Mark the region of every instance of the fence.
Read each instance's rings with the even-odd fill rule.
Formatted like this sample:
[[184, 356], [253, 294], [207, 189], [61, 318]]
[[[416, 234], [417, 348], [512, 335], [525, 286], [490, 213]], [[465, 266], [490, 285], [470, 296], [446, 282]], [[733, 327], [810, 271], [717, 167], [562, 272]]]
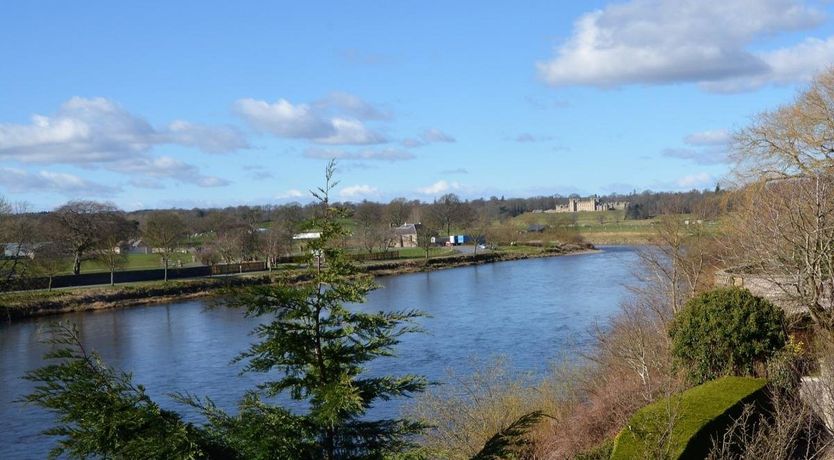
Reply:
[[259, 271], [263, 271], [267, 270], [267, 263], [262, 261], [257, 261], [253, 262], [246, 262], [227, 264], [219, 264], [211, 266], [211, 275], [221, 275]]
[[[236, 274], [251, 272], [264, 271], [268, 269], [266, 261], [248, 262], [168, 269], [168, 280]], [[97, 272], [74, 275], [59, 275], [52, 278], [51, 287], [60, 288], [110, 284], [110, 272]], [[116, 271], [113, 277], [115, 283], [128, 283], [148, 281], [158, 281], [164, 279], [164, 268], [138, 270]], [[358, 261], [373, 261], [399, 259], [400, 255], [399, 251], [389, 251], [377, 253], [359, 253], [350, 255], [351, 259]], [[45, 277], [25, 279], [22, 285], [16, 287], [17, 290], [28, 290], [45, 289], [49, 287], [49, 278]], [[305, 256], [288, 256], [279, 258], [276, 263], [301, 263], [305, 261]]]

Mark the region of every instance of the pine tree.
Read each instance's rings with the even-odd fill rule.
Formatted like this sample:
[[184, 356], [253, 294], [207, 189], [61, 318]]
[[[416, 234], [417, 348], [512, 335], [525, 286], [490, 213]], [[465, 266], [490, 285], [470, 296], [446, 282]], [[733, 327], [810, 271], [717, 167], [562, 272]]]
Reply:
[[[360, 273], [339, 245], [348, 232], [343, 225], [344, 212], [330, 205], [329, 194], [333, 187], [334, 162], [328, 163], [325, 186], [313, 194], [321, 201], [319, 213], [309, 225], [322, 235], [309, 244], [309, 282], [300, 286], [278, 283], [234, 293], [231, 306], [243, 308], [248, 316], [266, 318], [266, 322], [256, 328], [253, 334], [260, 339], [236, 359], [245, 363], [245, 371], [278, 374], [242, 397], [237, 415], [226, 414], [208, 398], [201, 399], [188, 392], [173, 395], [178, 401], [198, 409], [207, 421], [202, 427], [184, 421], [177, 413], [162, 409], [146, 395], [143, 386], [134, 384], [130, 375], [109, 369], [94, 353], [85, 350], [74, 327], [53, 325], [51, 342], [61, 347], [46, 356], [60, 361], [29, 373], [24, 377], [39, 384], [24, 400], [56, 412], [61, 424], [45, 433], [62, 437], [53, 454], [73, 457], [136, 458], [312, 459], [380, 458], [409, 451], [413, 437], [425, 428], [421, 423], [405, 419], [368, 420], [366, 413], [377, 401], [410, 395], [426, 388], [426, 378], [415, 375], [370, 377], [364, 373], [366, 364], [376, 358], [392, 356], [402, 334], [420, 330], [413, 322], [423, 314], [417, 311], [365, 313], [355, 311], [345, 304], [361, 303], [375, 286], [370, 276]], [[306, 402], [307, 410], [301, 414], [263, 400], [281, 394]]]
[[368, 420], [363, 416], [376, 401], [409, 395], [423, 390], [427, 383], [425, 378], [415, 375], [372, 377], [364, 376], [364, 366], [374, 359], [391, 355], [402, 334], [418, 331], [413, 321], [423, 314], [417, 311], [365, 313], [348, 308], [346, 304], [364, 302], [367, 294], [376, 287], [368, 275], [360, 273], [339, 244], [349, 234], [342, 223], [346, 212], [330, 205], [329, 194], [337, 184], [333, 180], [335, 162], [329, 162], [324, 186], [312, 194], [321, 202], [317, 215], [309, 224], [309, 229], [320, 232], [320, 238], [311, 241], [308, 246], [311, 282], [303, 286], [273, 285], [253, 288], [236, 300], [236, 304], [246, 309], [248, 315], [273, 319], [255, 329], [255, 335], [262, 340], [237, 358], [246, 362], [245, 371], [271, 373], [276, 371], [280, 376], [259, 386], [265, 396], [270, 397], [287, 392], [293, 399], [308, 401], [309, 411], [304, 418], [315, 429], [320, 458], [332, 459], [381, 456], [383, 452], [399, 451], [409, 446], [409, 437], [424, 428], [420, 423], [402, 419]]

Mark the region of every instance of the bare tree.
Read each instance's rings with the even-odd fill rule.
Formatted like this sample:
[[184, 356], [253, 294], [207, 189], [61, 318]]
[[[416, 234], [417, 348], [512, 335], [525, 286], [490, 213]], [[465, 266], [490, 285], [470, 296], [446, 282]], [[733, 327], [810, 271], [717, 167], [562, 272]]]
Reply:
[[376, 247], [386, 251], [392, 242], [392, 232], [390, 227], [384, 218], [384, 210], [382, 205], [367, 201], [363, 201], [357, 205], [353, 216], [353, 220], [355, 225], [354, 236], [367, 252], [371, 254]]
[[37, 275], [47, 277], [48, 281], [47, 289], [51, 291], [54, 276], [66, 270], [70, 262], [70, 256], [66, 248], [59, 242], [46, 242], [37, 246], [34, 250], [34, 254], [32, 260], [32, 265], [34, 270]]
[[766, 280], [788, 303], [807, 310], [815, 323], [824, 331], [834, 332], [834, 281], [831, 276], [834, 272], [834, 177], [818, 175], [756, 184], [746, 190], [746, 201], [733, 223], [727, 245], [731, 252], [733, 264]]
[[834, 163], [834, 68], [816, 77], [808, 88], [799, 94], [793, 103], [781, 107], [776, 110], [760, 114], [751, 125], [736, 133], [733, 144], [732, 157], [736, 162], [735, 172], [740, 178], [749, 182], [769, 179], [830, 174]]
[[718, 248], [713, 237], [701, 225], [692, 222], [686, 223], [679, 216], [665, 215], [660, 217], [650, 240], [651, 244], [639, 251], [642, 268], [638, 276], [645, 281], [652, 281], [635, 287], [643, 296], [655, 298], [653, 303], [657, 305], [668, 305], [671, 309], [665, 314], [672, 315], [677, 313], [688, 299], [711, 285], [713, 272], [718, 262]]
[[0, 255], [0, 292], [12, 289], [23, 279], [27, 276], [28, 265], [24, 262], [33, 246], [33, 237], [35, 229], [34, 219], [26, 213], [26, 204], [11, 204], [0, 196], [0, 251], [4, 251]]
[[107, 203], [101, 203], [93, 201], [71, 201], [53, 211], [50, 215], [51, 224], [51, 240], [60, 241], [73, 253], [72, 274], [80, 274], [81, 264], [85, 256], [99, 245], [101, 237], [104, 233], [104, 226], [109, 214], [119, 211], [114, 205]]
[[164, 268], [164, 281], [168, 281], [168, 270], [170, 259], [177, 251], [185, 236], [186, 232], [185, 224], [181, 217], [177, 214], [172, 212], [156, 212], [147, 219], [143, 233], [144, 238], [149, 245], [159, 254], [162, 260]]
[[816, 324], [829, 333], [834, 332], [834, 208], [834, 68], [818, 76], [793, 102], [774, 111], [761, 114], [750, 126], [736, 133], [733, 152], [736, 176], [745, 182], [739, 214], [727, 246], [732, 250], [730, 262], [764, 277], [791, 302], [808, 311]]
[[401, 198], [395, 198], [388, 203], [385, 208], [385, 213], [388, 223], [392, 226], [400, 226], [407, 222], [412, 212], [412, 206], [405, 198], [399, 197]]
[[259, 240], [259, 245], [261, 253], [265, 256], [267, 263], [267, 268], [271, 271], [277, 263], [279, 258], [291, 251], [292, 243], [292, 233], [287, 231], [285, 227], [281, 225], [273, 225], [263, 234]]
[[115, 285], [115, 271], [120, 268], [124, 267], [128, 261], [128, 255], [122, 249], [121, 245], [127, 241], [138, 233], [136, 225], [126, 219], [123, 213], [117, 212], [103, 214], [102, 217], [98, 246], [93, 251], [96, 258], [107, 267], [110, 273], [110, 285]]
[[450, 193], [442, 196], [433, 203], [430, 208], [430, 212], [433, 218], [439, 225], [439, 229], [445, 229], [446, 235], [450, 235], [452, 226], [461, 222], [461, 217], [464, 212], [464, 205], [456, 194]]

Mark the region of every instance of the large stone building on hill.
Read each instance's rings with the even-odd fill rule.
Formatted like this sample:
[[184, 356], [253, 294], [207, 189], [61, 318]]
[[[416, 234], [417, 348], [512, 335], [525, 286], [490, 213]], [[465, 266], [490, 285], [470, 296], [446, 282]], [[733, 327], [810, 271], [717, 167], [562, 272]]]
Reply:
[[591, 212], [598, 211], [621, 210], [627, 209], [628, 205], [628, 202], [621, 201], [611, 202], [603, 202], [598, 197], [594, 196], [586, 199], [569, 198], [567, 205], [560, 205], [553, 209], [544, 212]]

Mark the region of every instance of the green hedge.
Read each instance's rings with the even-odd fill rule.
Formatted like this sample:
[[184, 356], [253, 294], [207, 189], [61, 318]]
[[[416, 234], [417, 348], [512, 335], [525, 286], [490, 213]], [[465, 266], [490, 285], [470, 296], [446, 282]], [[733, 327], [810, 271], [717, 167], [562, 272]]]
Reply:
[[712, 446], [712, 438], [721, 434], [740, 413], [745, 405], [751, 403], [762, 403], [766, 401], [765, 390], [766, 380], [743, 377], [726, 377], [710, 381], [679, 394], [653, 403], [637, 411], [623, 430], [616, 437], [611, 459], [616, 460], [623, 459], [648, 458], [659, 456], [658, 452], [653, 451], [653, 446], [659, 445], [659, 434], [668, 431], [662, 428], [668, 425], [671, 413], [674, 423], [666, 452], [671, 459], [701, 459], [706, 457]]

